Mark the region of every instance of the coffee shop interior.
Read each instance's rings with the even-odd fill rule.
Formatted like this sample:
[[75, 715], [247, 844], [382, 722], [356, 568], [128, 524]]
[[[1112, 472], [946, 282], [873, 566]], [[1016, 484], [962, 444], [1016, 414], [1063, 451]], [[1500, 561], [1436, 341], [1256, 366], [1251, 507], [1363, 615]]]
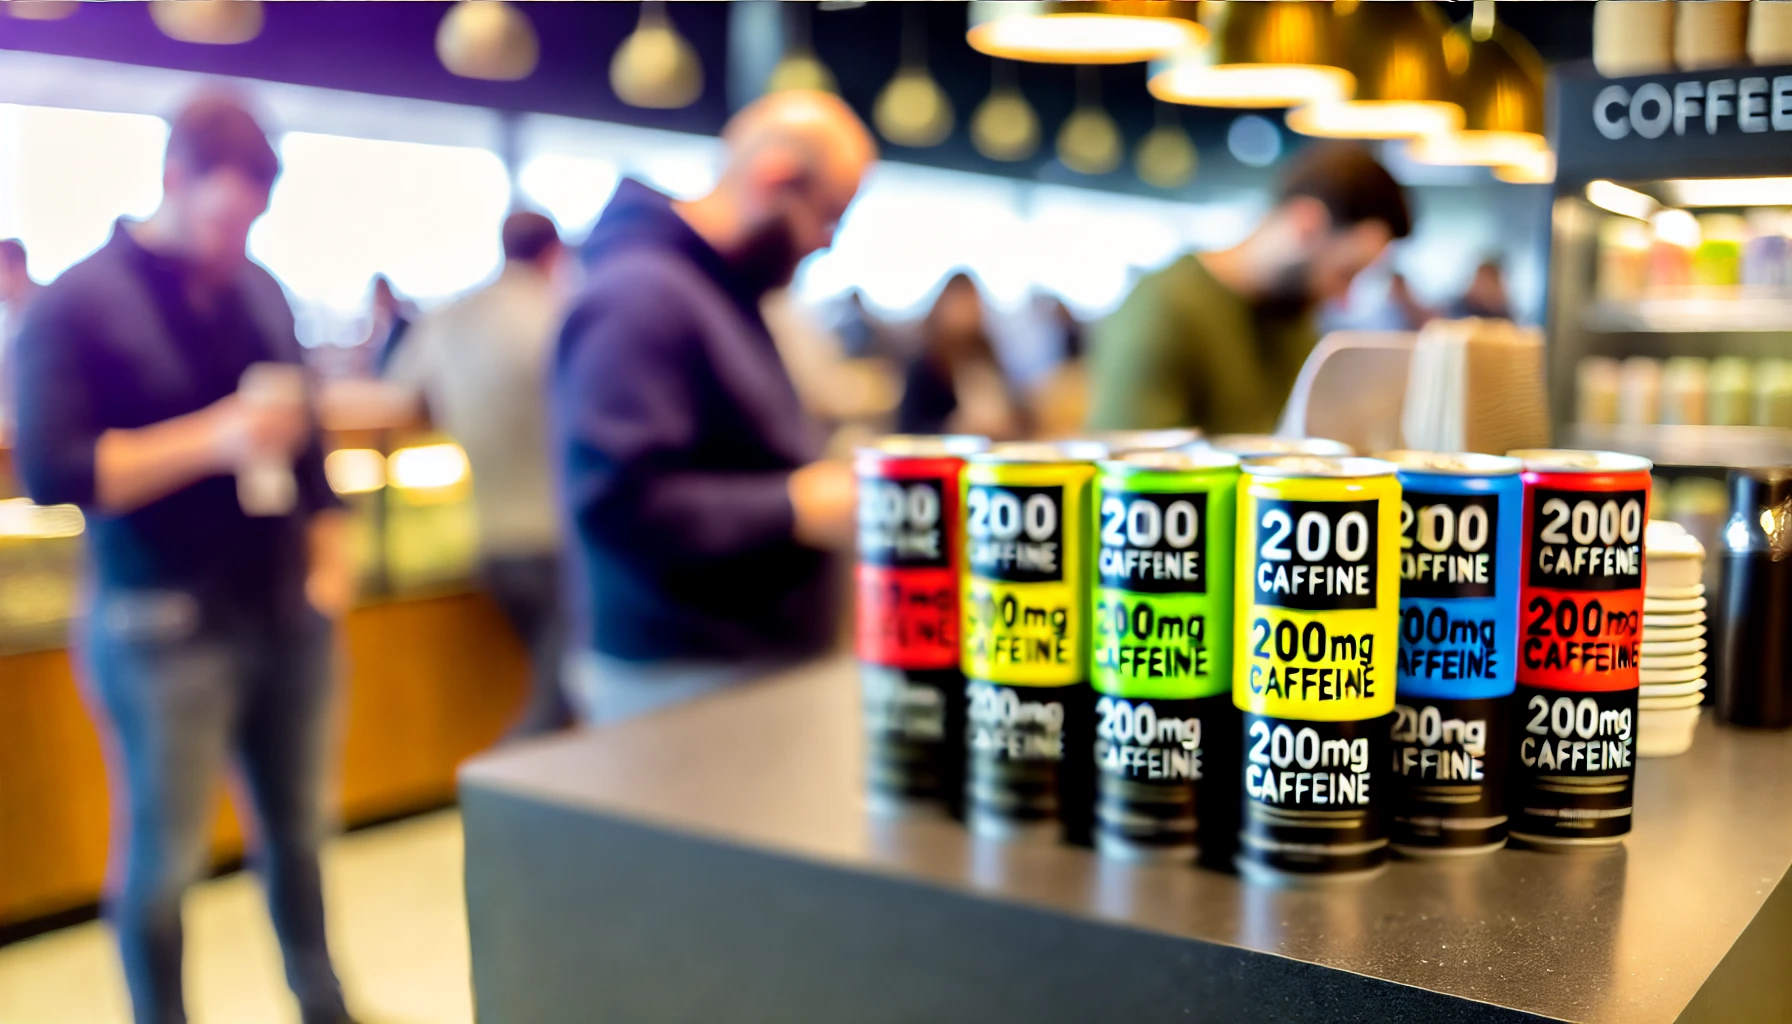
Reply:
[[[0, 1024], [559, 1021], [1356, 1020], [1792, 1021], [1792, 483], [1792, 0], [1041, 2], [325, 2], [0, 0]], [[1328, 637], [1339, 668], [1289, 668]]]

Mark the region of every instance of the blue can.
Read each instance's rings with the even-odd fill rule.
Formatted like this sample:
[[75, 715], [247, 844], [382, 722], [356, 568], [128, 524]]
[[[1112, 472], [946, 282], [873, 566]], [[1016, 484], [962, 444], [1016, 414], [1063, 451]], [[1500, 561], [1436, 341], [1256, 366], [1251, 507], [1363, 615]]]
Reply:
[[1379, 456], [1396, 464], [1402, 489], [1400, 553], [1401, 577], [1400, 626], [1395, 713], [1390, 728], [1392, 760], [1392, 846], [1413, 857], [1480, 853], [1503, 847], [1507, 833], [1505, 790], [1509, 698], [1515, 687], [1522, 496], [1520, 460], [1479, 454], [1400, 451]]

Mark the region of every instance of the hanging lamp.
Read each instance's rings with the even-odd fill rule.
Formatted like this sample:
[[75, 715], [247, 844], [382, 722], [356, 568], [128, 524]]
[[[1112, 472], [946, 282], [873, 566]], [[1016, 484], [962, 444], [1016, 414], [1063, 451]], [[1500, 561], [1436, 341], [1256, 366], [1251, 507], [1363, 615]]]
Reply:
[[1476, 0], [1472, 19], [1452, 29], [1445, 48], [1461, 66], [1455, 77], [1457, 99], [1466, 114], [1462, 130], [1419, 137], [1411, 142], [1408, 154], [1417, 162], [1436, 165], [1501, 166], [1516, 164], [1549, 147], [1544, 132], [1544, 86], [1542, 61], [1533, 47], [1520, 35], [1495, 21], [1494, 0]]
[[638, 26], [619, 46], [610, 64], [610, 83], [618, 98], [632, 106], [651, 109], [677, 109], [690, 105], [701, 95], [703, 84], [702, 66], [693, 47], [674, 29], [663, 2], [642, 3]]
[[538, 62], [538, 40], [532, 24], [522, 11], [501, 0], [460, 0], [448, 9], [438, 28], [435, 43], [438, 58], [447, 70], [458, 76], [486, 80], [509, 81], [520, 80], [532, 73]]
[[181, 42], [215, 45], [232, 45], [246, 42], [255, 38], [263, 26], [264, 14], [259, 0], [154, 0], [149, 6], [150, 17], [164, 35]]
[[943, 142], [950, 134], [954, 124], [954, 113], [948, 98], [927, 68], [923, 27], [917, 19], [922, 16], [920, 8], [908, 5], [905, 9], [901, 43], [903, 56], [897, 72], [876, 98], [873, 108], [873, 120], [879, 132], [890, 142], [914, 148], [927, 148]]
[[1198, 4], [1184, 0], [1103, 0], [1099, 2], [1038, 2], [1034, 0], [973, 0], [969, 5], [968, 44], [985, 55], [1029, 62], [1087, 64], [1133, 63], [1165, 56], [1180, 49], [1203, 45], [1210, 36], [1196, 18]]
[[1182, 127], [1172, 108], [1160, 102], [1157, 106], [1157, 124], [1141, 140], [1134, 152], [1134, 168], [1141, 180], [1153, 186], [1164, 189], [1180, 188], [1194, 178], [1198, 165], [1198, 153], [1192, 140]]
[[1499, 181], [1515, 184], [1546, 184], [1554, 182], [1556, 175], [1556, 158], [1554, 153], [1546, 149], [1531, 154], [1527, 157], [1509, 164], [1493, 168], [1493, 175]]
[[998, 59], [992, 62], [992, 86], [990, 92], [973, 113], [970, 125], [971, 143], [980, 154], [989, 159], [1007, 162], [1024, 160], [1036, 153], [1040, 135], [1039, 118], [1019, 88], [1012, 63]]
[[1311, 104], [1291, 110], [1285, 121], [1290, 129], [1311, 136], [1364, 139], [1410, 138], [1460, 129], [1465, 118], [1462, 108], [1451, 100], [1452, 82], [1445, 55], [1444, 38], [1448, 27], [1432, 4], [1393, 0], [1358, 3], [1339, 19], [1346, 67], [1357, 79], [1354, 99]]
[[1294, 0], [1223, 4], [1217, 15], [1212, 46], [1179, 54], [1153, 65], [1149, 88], [1154, 97], [1166, 102], [1225, 108], [1279, 108], [1350, 99], [1355, 89], [1355, 78], [1342, 67], [1342, 51], [1332, 4]]
[[780, 13], [790, 15], [784, 18], [785, 42], [784, 53], [768, 78], [765, 91], [769, 93], [795, 89], [829, 92], [837, 92], [837, 83], [830, 69], [821, 61], [812, 48], [810, 28], [810, 8], [805, 4], [780, 5]]
[[1082, 66], [1077, 68], [1077, 104], [1060, 129], [1055, 143], [1059, 160], [1071, 170], [1087, 175], [1107, 174], [1117, 168], [1123, 156], [1123, 145], [1118, 127], [1100, 103], [1098, 82], [1094, 67]]
[[63, 19], [75, 13], [82, 5], [76, 0], [7, 0], [0, 9], [15, 19], [34, 21], [50, 21]]

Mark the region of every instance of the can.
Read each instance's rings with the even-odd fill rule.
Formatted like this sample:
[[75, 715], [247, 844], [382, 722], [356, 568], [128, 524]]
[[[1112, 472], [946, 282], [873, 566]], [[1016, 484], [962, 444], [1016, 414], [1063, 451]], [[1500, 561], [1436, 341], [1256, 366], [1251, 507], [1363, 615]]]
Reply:
[[1202, 431], [1192, 428], [1168, 428], [1162, 429], [1103, 431], [1087, 435], [1085, 439], [1101, 444], [1114, 456], [1137, 452], [1173, 450], [1199, 444], [1202, 439]]
[[1106, 855], [1135, 860], [1191, 860], [1196, 847], [1198, 815], [1210, 800], [1218, 806], [1236, 795], [1236, 781], [1203, 800], [1205, 788], [1215, 783], [1208, 737], [1237, 733], [1237, 714], [1231, 704], [1234, 526], [1239, 459], [1226, 453], [1150, 451], [1101, 462], [1096, 480], [1091, 543], [1096, 552], [1090, 679], [1095, 693], [1096, 788], [1093, 826], [1096, 848]]
[[1399, 599], [1399, 485], [1393, 463], [1352, 457], [1280, 456], [1245, 460], [1239, 487], [1237, 546], [1234, 701], [1243, 714], [1243, 809], [1236, 863], [1247, 876], [1275, 879], [1351, 877], [1375, 872], [1386, 862], [1388, 842], [1383, 794], [1389, 721], [1394, 705]]
[[895, 436], [881, 438], [857, 451], [854, 466], [858, 483], [858, 535], [856, 645], [860, 661], [868, 799], [879, 810], [906, 811], [927, 807], [954, 808], [962, 795], [964, 734], [960, 648], [959, 576], [962, 551], [961, 479], [965, 457], [989, 447], [981, 436]]
[[1093, 698], [1088, 684], [1090, 589], [1090, 498], [1096, 460], [1107, 453], [1101, 445], [1088, 441], [1060, 444], [1033, 443], [1001, 444], [969, 458], [964, 477], [966, 556], [962, 588], [964, 690], [967, 726], [966, 821], [975, 833], [1005, 838], [1037, 838], [1060, 835], [1072, 841], [1088, 843], [1093, 798]]
[[1391, 839], [1394, 850], [1415, 857], [1491, 852], [1505, 844], [1509, 701], [1515, 678], [1522, 480], [1519, 460], [1482, 454], [1397, 451], [1378, 456], [1397, 465], [1402, 494], [1400, 513], [1400, 631], [1395, 713], [1391, 727]]
[[1545, 849], [1613, 845], [1630, 831], [1633, 801], [1640, 656], [1644, 605], [1644, 541], [1653, 466], [1646, 458], [1611, 452], [1542, 449], [1509, 452], [1523, 462], [1523, 569], [1521, 577], [1509, 808], [1511, 838]]
[[1214, 436], [1206, 445], [1212, 449], [1236, 455], [1242, 458], [1258, 458], [1282, 455], [1307, 455], [1337, 457], [1349, 457], [1355, 454], [1354, 449], [1342, 442], [1323, 438], [1294, 438], [1256, 434], [1226, 434]]

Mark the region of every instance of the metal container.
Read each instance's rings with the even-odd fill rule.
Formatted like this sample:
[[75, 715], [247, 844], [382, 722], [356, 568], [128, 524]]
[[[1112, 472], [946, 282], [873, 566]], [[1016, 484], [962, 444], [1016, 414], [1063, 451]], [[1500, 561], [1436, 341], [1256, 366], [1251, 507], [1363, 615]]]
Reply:
[[1378, 456], [1398, 465], [1402, 494], [1400, 517], [1401, 614], [1395, 717], [1390, 729], [1392, 778], [1392, 846], [1414, 857], [1488, 852], [1505, 845], [1509, 699], [1514, 687], [1522, 488], [1519, 460], [1482, 454], [1397, 451]]
[[1061, 834], [1069, 840], [1088, 843], [1093, 799], [1094, 702], [1088, 683], [1090, 592], [1090, 495], [1096, 460], [1106, 455], [1104, 446], [1087, 441], [1062, 444], [1004, 444], [970, 457], [963, 479], [967, 562], [962, 578], [962, 668], [966, 678], [967, 730], [966, 820], [975, 832], [999, 837], [1030, 838]]
[[1546, 850], [1613, 845], [1631, 830], [1640, 656], [1644, 607], [1644, 538], [1651, 484], [1651, 462], [1637, 456], [1608, 452], [1544, 449], [1509, 452], [1523, 462], [1522, 572], [1520, 578], [1519, 628], [1508, 801], [1511, 838]]
[[1772, 728], [1792, 727], [1792, 467], [1730, 471], [1731, 516], [1719, 543], [1722, 577], [1717, 593], [1714, 636], [1717, 657], [1716, 702], [1718, 716], [1733, 724]]
[[963, 552], [961, 481], [965, 456], [988, 449], [988, 441], [978, 436], [885, 436], [856, 452], [855, 469], [858, 480], [857, 649], [860, 661], [866, 736], [868, 795], [873, 806], [884, 811], [955, 807], [962, 795], [964, 754], [963, 677], [960, 667], [959, 577]]
[[1234, 526], [1239, 459], [1223, 453], [1151, 451], [1102, 462], [1096, 479], [1091, 544], [1096, 553], [1091, 679], [1096, 698], [1094, 838], [1101, 853], [1127, 859], [1192, 859], [1197, 844], [1197, 813], [1213, 802], [1228, 830], [1236, 830], [1236, 815], [1223, 812], [1226, 802], [1236, 803], [1237, 783], [1233, 772], [1214, 772], [1210, 736], [1237, 736], [1237, 713], [1231, 705]]
[[1375, 459], [1305, 456], [1246, 459], [1239, 487], [1234, 702], [1242, 712], [1244, 801], [1237, 864], [1248, 875], [1269, 879], [1354, 877], [1374, 872], [1385, 863], [1388, 846], [1384, 809], [1389, 719], [1394, 706], [1399, 599], [1399, 485], [1394, 464]]

